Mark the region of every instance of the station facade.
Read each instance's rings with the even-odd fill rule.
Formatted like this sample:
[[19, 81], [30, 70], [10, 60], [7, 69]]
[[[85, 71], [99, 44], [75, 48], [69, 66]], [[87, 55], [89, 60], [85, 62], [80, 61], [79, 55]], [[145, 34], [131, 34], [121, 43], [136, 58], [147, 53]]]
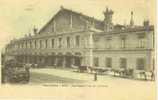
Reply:
[[45, 66], [52, 66], [56, 65], [58, 67], [70, 67], [73, 65], [79, 66], [104, 67], [117, 69], [118, 68], [131, 68], [135, 70], [154, 70], [154, 26], [150, 25], [148, 20], [144, 21], [141, 26], [134, 24], [133, 13], [132, 11], [129, 25], [122, 25], [120, 24], [114, 25], [112, 21], [112, 17], [114, 12], [110, 9], [106, 8], [107, 9], [103, 13], [105, 17], [103, 21], [93, 18], [95, 17], [90, 17], [83, 14], [62, 7], [43, 28], [38, 31], [35, 27], [34, 31], [34, 35], [29, 35], [22, 38], [13, 40], [6, 46], [5, 51], [6, 54], [16, 56], [17, 60], [23, 63], [28, 63], [41, 64]]

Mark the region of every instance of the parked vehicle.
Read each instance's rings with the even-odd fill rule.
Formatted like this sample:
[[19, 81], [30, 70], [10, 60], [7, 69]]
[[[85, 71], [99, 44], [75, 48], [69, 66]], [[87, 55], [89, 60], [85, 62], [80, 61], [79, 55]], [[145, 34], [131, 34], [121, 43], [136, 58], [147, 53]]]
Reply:
[[30, 75], [29, 68], [23, 64], [18, 62], [14, 59], [9, 59], [11, 60], [6, 61], [4, 66], [2, 68], [2, 83], [19, 83], [23, 82], [25, 83], [29, 82]]

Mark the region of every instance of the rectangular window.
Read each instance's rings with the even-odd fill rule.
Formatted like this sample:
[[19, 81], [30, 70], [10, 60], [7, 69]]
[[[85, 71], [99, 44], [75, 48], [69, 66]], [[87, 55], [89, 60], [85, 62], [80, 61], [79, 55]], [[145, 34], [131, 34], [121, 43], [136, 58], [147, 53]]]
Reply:
[[107, 37], [106, 40], [106, 49], [110, 49], [111, 47], [111, 42], [112, 38], [111, 37]]
[[45, 43], [45, 48], [49, 47], [48, 46], [48, 40], [46, 38]]
[[138, 37], [138, 48], [144, 48], [145, 46], [145, 34], [139, 34]]
[[112, 68], [112, 58], [109, 57], [105, 59], [106, 61], [106, 67]]
[[126, 48], [126, 40], [127, 39], [123, 38], [121, 40], [121, 48]]
[[27, 40], [25, 43], [25, 48], [27, 48]]
[[122, 35], [120, 36], [121, 42], [121, 48], [126, 48], [126, 35]]
[[34, 42], [35, 48], [36, 50], [37, 45], [36, 40]]
[[94, 57], [93, 61], [93, 65], [96, 67], [100, 66], [99, 65], [99, 58], [98, 57]]
[[42, 48], [42, 40], [38, 41], [40, 42], [40, 48]]
[[23, 47], [23, 41], [21, 44], [23, 49], [24, 45]]
[[120, 68], [127, 68], [127, 59], [125, 58], [120, 58]]
[[50, 44], [52, 44], [52, 48], [54, 48], [54, 39], [52, 39], [52, 43]]
[[139, 39], [138, 42], [139, 42], [138, 45], [139, 48], [144, 48], [145, 46], [145, 40], [143, 39]]
[[144, 70], [145, 64], [145, 59], [141, 58], [138, 58], [136, 62], [136, 66], [137, 70]]
[[30, 40], [30, 48], [32, 48], [32, 42]]
[[54, 18], [53, 23], [52, 33], [53, 32], [57, 31], [56, 30], [56, 22]]
[[61, 42], [62, 40], [62, 38], [59, 38], [59, 48], [63, 47], [62, 46]]
[[70, 37], [67, 37], [67, 46], [69, 49], [70, 45]]
[[20, 50], [20, 43], [18, 43], [18, 47]]
[[79, 47], [80, 45], [80, 36], [76, 36], [76, 46]]

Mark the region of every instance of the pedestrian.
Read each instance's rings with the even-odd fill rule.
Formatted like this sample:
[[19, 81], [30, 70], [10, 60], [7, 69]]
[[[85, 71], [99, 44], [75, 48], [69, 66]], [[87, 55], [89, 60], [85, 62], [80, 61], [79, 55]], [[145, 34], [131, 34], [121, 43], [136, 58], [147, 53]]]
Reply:
[[151, 81], [154, 81], [155, 79], [154, 71], [151, 71]]
[[97, 73], [95, 71], [94, 76], [94, 81], [97, 81]]

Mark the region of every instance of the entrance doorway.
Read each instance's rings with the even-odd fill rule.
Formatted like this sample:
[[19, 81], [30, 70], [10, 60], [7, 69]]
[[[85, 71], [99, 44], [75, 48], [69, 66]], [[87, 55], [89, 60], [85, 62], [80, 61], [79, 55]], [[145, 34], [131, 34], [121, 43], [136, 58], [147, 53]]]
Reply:
[[69, 68], [70, 68], [73, 63], [72, 62], [72, 58], [73, 60], [72, 56], [66, 56], [65, 58], [66, 62], [65, 66]]
[[77, 56], [75, 56], [74, 63], [75, 61], [75, 66], [81, 66], [81, 57]]
[[60, 52], [57, 57], [57, 65], [58, 67], [62, 67], [63, 65], [63, 56]]
[[74, 64], [77, 66], [81, 66], [81, 59], [82, 61], [81, 53], [80, 52], [76, 52], [74, 58]]
[[66, 67], [70, 68], [73, 63], [72, 59], [73, 61], [73, 57], [71, 53], [69, 51], [67, 54], [66, 52], [65, 59], [66, 63], [65, 61], [65, 67]]

